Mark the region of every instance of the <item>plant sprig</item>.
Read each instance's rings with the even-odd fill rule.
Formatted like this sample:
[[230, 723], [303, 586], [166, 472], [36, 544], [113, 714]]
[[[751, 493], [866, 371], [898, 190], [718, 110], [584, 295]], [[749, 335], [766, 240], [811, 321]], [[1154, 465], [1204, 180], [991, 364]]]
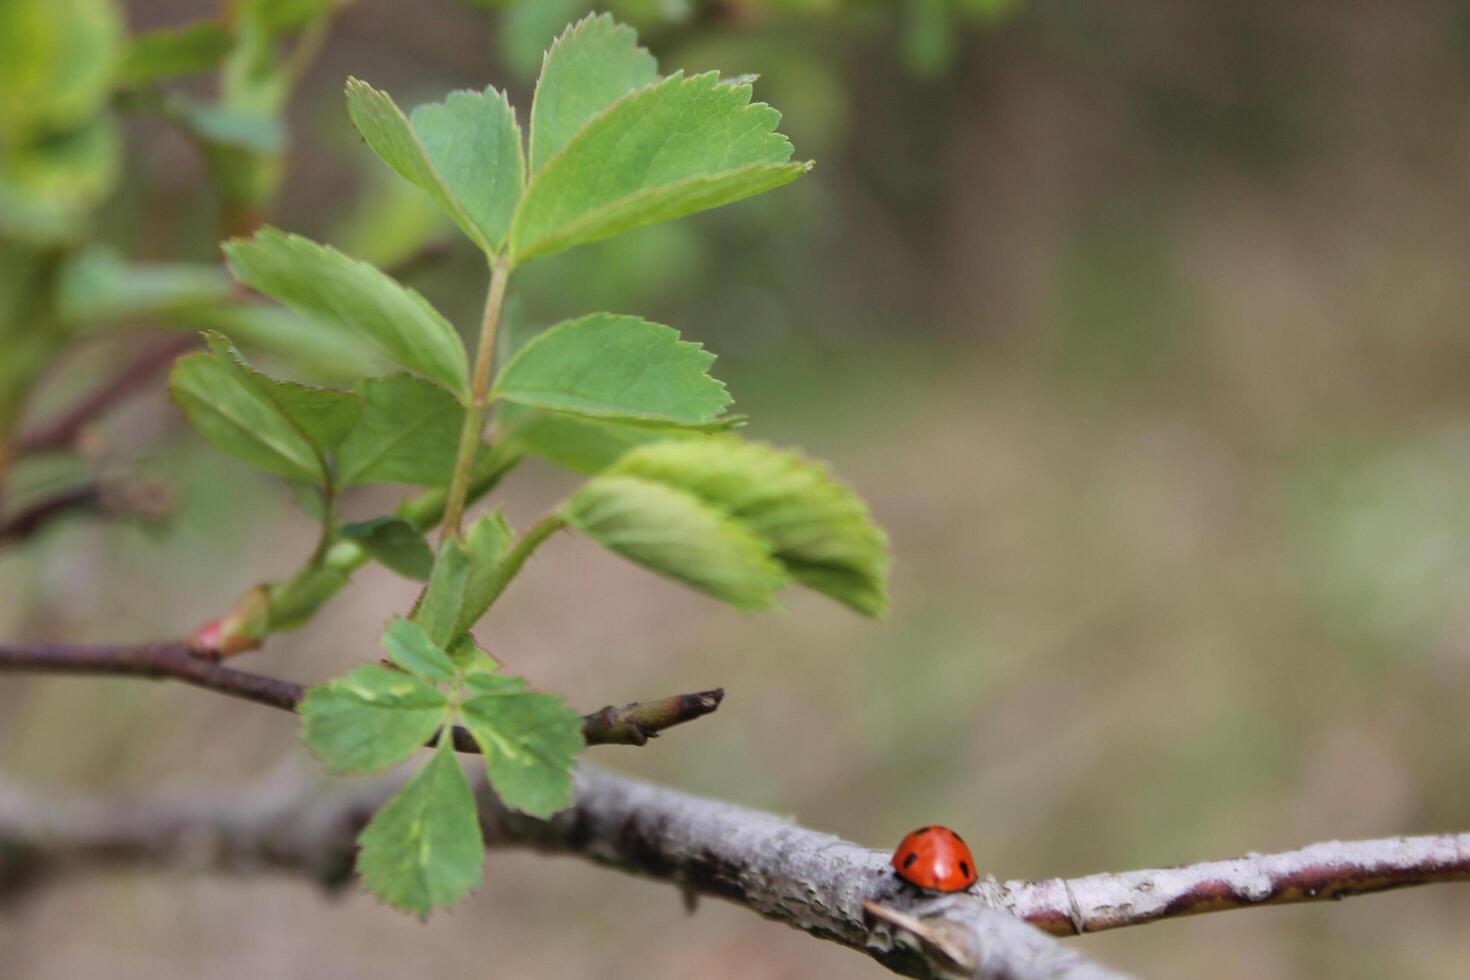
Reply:
[[[571, 529], [625, 558], [743, 609], [768, 609], [787, 584], [802, 584], [872, 616], [886, 607], [888, 556], [885, 538], [856, 494], [802, 455], [731, 435], [726, 387], [708, 373], [715, 358], [671, 329], [634, 316], [598, 312], [550, 326], [495, 370], [499, 316], [515, 269], [528, 261], [633, 228], [733, 202], [794, 180], [809, 170], [775, 128], [780, 114], [751, 98], [751, 85], [710, 75], [662, 77], [631, 31], [603, 15], [570, 26], [547, 52], [524, 139], [511, 103], [497, 91], [458, 92], [405, 116], [387, 94], [353, 78], [347, 85], [348, 112], [369, 146], [394, 172], [423, 190], [485, 255], [489, 271], [485, 312], [472, 356], [450, 324], [421, 296], [370, 264], [271, 227], [225, 246], [229, 268], [242, 284], [365, 348], [404, 373], [362, 379], [348, 392], [273, 381], [249, 366], [222, 335], [175, 365], [171, 389], [193, 424], [212, 445], [277, 475], [315, 487], [327, 503], [349, 486], [379, 482], [418, 484], [426, 493], [407, 512], [339, 526], [332, 506], [321, 507], [322, 543], [294, 579], [253, 596], [241, 646], [304, 621], [368, 558], [428, 584], [409, 616], [393, 619], [382, 637], [389, 665], [366, 665], [312, 690], [302, 704], [304, 739], [334, 772], [366, 772], [401, 763], [436, 739], [433, 757], [362, 832], [360, 866], [370, 891], [419, 916], [456, 901], [481, 882], [482, 853], [472, 795], [445, 736], [450, 725], [461, 724], [482, 750], [487, 780], [508, 806], [542, 817], [570, 804], [572, 756], [582, 747], [581, 718], [562, 700], [501, 672], [469, 634], [539, 547], [560, 530]], [[525, 452], [545, 455], [591, 475], [584, 486], [519, 535], [497, 509], [466, 523], [466, 507], [508, 473]], [[494, 447], [483, 436], [490, 413], [500, 413]], [[436, 517], [443, 531], [434, 550], [424, 536]]]

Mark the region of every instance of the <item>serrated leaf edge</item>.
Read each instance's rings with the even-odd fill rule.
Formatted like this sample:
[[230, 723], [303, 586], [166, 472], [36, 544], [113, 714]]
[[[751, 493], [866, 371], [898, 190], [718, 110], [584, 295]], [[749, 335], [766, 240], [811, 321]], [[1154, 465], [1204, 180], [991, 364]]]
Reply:
[[[471, 219], [434, 164], [411, 121], [388, 92], [374, 88], [371, 84], [354, 76], [349, 76], [345, 84], [347, 90], [357, 89], [364, 90], [383, 99], [402, 121], [422, 159], [437, 186], [452, 208], [451, 217], [466, 235], [487, 255], [497, 256], [500, 252], [491, 245], [476, 222]], [[379, 157], [380, 161], [397, 175], [398, 171]], [[500, 94], [509, 106], [508, 96]], [[409, 180], [404, 175], [398, 174], [401, 179]], [[354, 118], [354, 128], [358, 128]], [[527, 183], [523, 180], [523, 190]], [[349, 102], [349, 119], [351, 114]], [[458, 91], [474, 91], [467, 89]]]
[[569, 329], [585, 321], [600, 317], [610, 317], [632, 320], [667, 331], [673, 336], [675, 350], [681, 351], [690, 348], [708, 355], [709, 359], [701, 375], [717, 385], [725, 400], [716, 412], [722, 412], [734, 402], [726, 383], [709, 373], [719, 357], [699, 342], [684, 339], [677, 329], [634, 315], [599, 311], [552, 325], [523, 344], [501, 370], [489, 395], [492, 400], [499, 399], [522, 405], [537, 412], [559, 413], [598, 419], [625, 420], [631, 424], [648, 423], [683, 428], [698, 429], [719, 423], [721, 418], [717, 413], [713, 418], [701, 422], [689, 423], [664, 415], [642, 412], [610, 412], [587, 409], [571, 409], [529, 402], [506, 396], [502, 390], [500, 382], [527, 353], [559, 329]]

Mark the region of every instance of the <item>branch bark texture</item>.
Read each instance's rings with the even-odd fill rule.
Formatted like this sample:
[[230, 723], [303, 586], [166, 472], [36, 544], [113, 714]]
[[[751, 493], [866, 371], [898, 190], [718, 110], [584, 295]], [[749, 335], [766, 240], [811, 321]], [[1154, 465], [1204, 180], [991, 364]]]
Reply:
[[[726, 898], [769, 918], [864, 952], [902, 975], [990, 980], [1113, 980], [1123, 975], [1096, 965], [1040, 931], [973, 895], [931, 899], [900, 883], [887, 864], [887, 854], [801, 827], [780, 817], [639, 782], [584, 765], [577, 772], [577, 804], [550, 821], [533, 820], [504, 808], [477, 775], [483, 833], [491, 846], [526, 846], [587, 857], [597, 862], [675, 884], [689, 894]], [[82, 800], [39, 800], [0, 785], [0, 897], [16, 897], [30, 887], [69, 872], [107, 866], [175, 867], [193, 870], [285, 872], [305, 876], [329, 889], [350, 882], [357, 833], [407, 776], [401, 773], [334, 792], [254, 788], [248, 795], [121, 805]]]
[[[535, 821], [504, 808], [480, 779], [481, 821], [487, 841], [576, 854], [635, 873], [672, 882], [690, 894], [722, 897], [822, 938], [864, 951], [897, 972], [919, 977], [1098, 979], [1119, 976], [1045, 936], [1098, 931], [1204, 912], [1331, 899], [1415, 885], [1470, 880], [1470, 833], [1321, 843], [1290, 851], [1166, 868], [1034, 881], [983, 881], [966, 894], [923, 895], [894, 876], [886, 854], [807, 829], [779, 817], [642, 783], [584, 766], [577, 773], [577, 804], [549, 821]], [[200, 866], [222, 870], [261, 868], [303, 874], [331, 887], [351, 880], [355, 836], [404, 779], [401, 774], [336, 792], [251, 793], [244, 798], [187, 800], [130, 807], [84, 802], [36, 801], [0, 786], [0, 895], [72, 868], [114, 863]], [[0, 670], [49, 671], [171, 679], [292, 711], [304, 692], [298, 684], [239, 671], [198, 657], [183, 643], [112, 647], [38, 645], [0, 646]], [[604, 709], [584, 717], [584, 734], [590, 744], [642, 744], [662, 729], [716, 710], [723, 693], [717, 690]]]
[[1093, 932], [1205, 912], [1335, 899], [1423, 884], [1470, 881], [1470, 833], [1349, 841], [1319, 842], [1297, 850], [1165, 868], [1100, 874], [1071, 879], [995, 882], [978, 886], [986, 900], [1056, 935]]
[[193, 336], [165, 338], [152, 343], [108, 380], [68, 408], [51, 418], [37, 424], [35, 428], [22, 432], [14, 445], [17, 456], [62, 451], [70, 448], [84, 429], [116, 404], [145, 386], [159, 372], [169, 365], [175, 357], [189, 349], [197, 342]]

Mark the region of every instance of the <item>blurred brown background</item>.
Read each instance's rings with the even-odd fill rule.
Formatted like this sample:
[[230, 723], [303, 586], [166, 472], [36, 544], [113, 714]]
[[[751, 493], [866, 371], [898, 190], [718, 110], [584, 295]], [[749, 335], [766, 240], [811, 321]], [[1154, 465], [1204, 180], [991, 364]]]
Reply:
[[[946, 822], [968, 836], [984, 869], [1002, 878], [1084, 874], [1294, 847], [1315, 840], [1470, 828], [1470, 642], [1470, 330], [1470, 6], [1436, 2], [859, 3], [626, 4], [664, 67], [754, 72], [814, 175], [765, 198], [550, 260], [519, 282], [515, 320], [527, 328], [599, 308], [646, 314], [708, 344], [755, 435], [807, 447], [860, 487], [893, 537], [895, 611], [877, 625], [795, 592], [785, 613], [755, 619], [727, 610], [567, 538], [545, 549], [480, 634], [511, 667], [585, 708], [722, 684], [730, 693], [720, 713], [642, 749], [592, 749], [597, 763], [766, 809], [880, 848], [921, 823]], [[118, 874], [74, 880], [0, 913], [0, 946], [7, 978], [886, 976], [866, 959], [712, 901], [687, 917], [676, 891], [572, 861], [493, 852], [480, 895], [423, 926], [356, 894], [332, 902], [294, 881]], [[135, 402], [105, 430], [113, 448], [179, 483], [182, 511], [164, 536], [76, 523], [0, 558], [0, 635], [121, 641], [183, 634], [254, 582], [288, 574], [309, 546], [311, 525], [281, 486], [202, 446], [159, 396]], [[342, 18], [292, 113], [293, 165], [276, 223], [366, 251], [391, 252], [396, 217], [383, 170], [351, 133], [339, 92], [351, 72], [415, 104], [462, 85], [508, 84], [524, 119], [538, 50], [578, 4], [482, 9], [445, 0], [359, 0]], [[183, 788], [238, 787], [307, 761], [287, 717], [175, 686], [9, 677], [0, 686], [0, 766], [29, 784], [132, 796]], [[1470, 963], [1470, 889], [1444, 886], [1329, 905], [1205, 916], [1080, 940], [1081, 948], [1150, 977], [1454, 977]], [[107, 237], [135, 256], [196, 259], [212, 254], [200, 167], [187, 144], [164, 128], [131, 130], [128, 186], [108, 211]], [[374, 567], [302, 631], [277, 638], [246, 666], [310, 682], [371, 655], [382, 620], [412, 599], [413, 585]], [[413, 280], [461, 324], [473, 324], [483, 276], [468, 247]], [[504, 491], [514, 520], [533, 516], [568, 477], [531, 465]], [[131, 0], [130, 22], [140, 29], [211, 14], [211, 3]]]

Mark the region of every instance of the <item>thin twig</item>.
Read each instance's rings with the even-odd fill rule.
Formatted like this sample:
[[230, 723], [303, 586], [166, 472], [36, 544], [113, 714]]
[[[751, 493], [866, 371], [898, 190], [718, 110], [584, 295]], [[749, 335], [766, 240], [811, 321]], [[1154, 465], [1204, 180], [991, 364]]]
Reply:
[[[198, 655], [183, 641], [157, 643], [111, 646], [40, 644], [0, 645], [0, 671], [124, 676], [160, 680], [175, 680], [230, 696], [294, 712], [305, 694], [305, 687], [292, 682], [234, 669]], [[609, 706], [584, 716], [583, 736], [588, 745], [614, 744], [641, 745], [664, 729], [696, 719], [717, 710], [725, 693], [718, 689], [615, 708]], [[467, 753], [479, 753], [478, 745], [468, 732], [458, 727], [454, 730], [455, 749]]]
[[1099, 874], [1079, 878], [995, 883], [979, 886], [990, 902], [1056, 935], [1099, 931], [1206, 912], [1339, 899], [1362, 894], [1426, 884], [1470, 881], [1470, 833], [1350, 841], [1326, 841], [1296, 850], [1166, 868]]
[[134, 518], [146, 524], [162, 523], [172, 513], [175, 495], [171, 486], [149, 478], [112, 481], [94, 480], [66, 488], [32, 503], [6, 518], [0, 519], [0, 548], [28, 540], [58, 519], [79, 514], [88, 514], [114, 518]]
[[194, 345], [194, 337], [168, 337], [151, 345], [100, 386], [68, 408], [20, 435], [15, 442], [16, 456], [62, 451], [71, 447], [83, 429], [106, 411], [142, 387], [179, 355]]
[[99, 482], [87, 482], [64, 490], [35, 502], [6, 518], [0, 520], [0, 547], [28, 540], [53, 521], [72, 514], [94, 512], [102, 508], [103, 488]]

